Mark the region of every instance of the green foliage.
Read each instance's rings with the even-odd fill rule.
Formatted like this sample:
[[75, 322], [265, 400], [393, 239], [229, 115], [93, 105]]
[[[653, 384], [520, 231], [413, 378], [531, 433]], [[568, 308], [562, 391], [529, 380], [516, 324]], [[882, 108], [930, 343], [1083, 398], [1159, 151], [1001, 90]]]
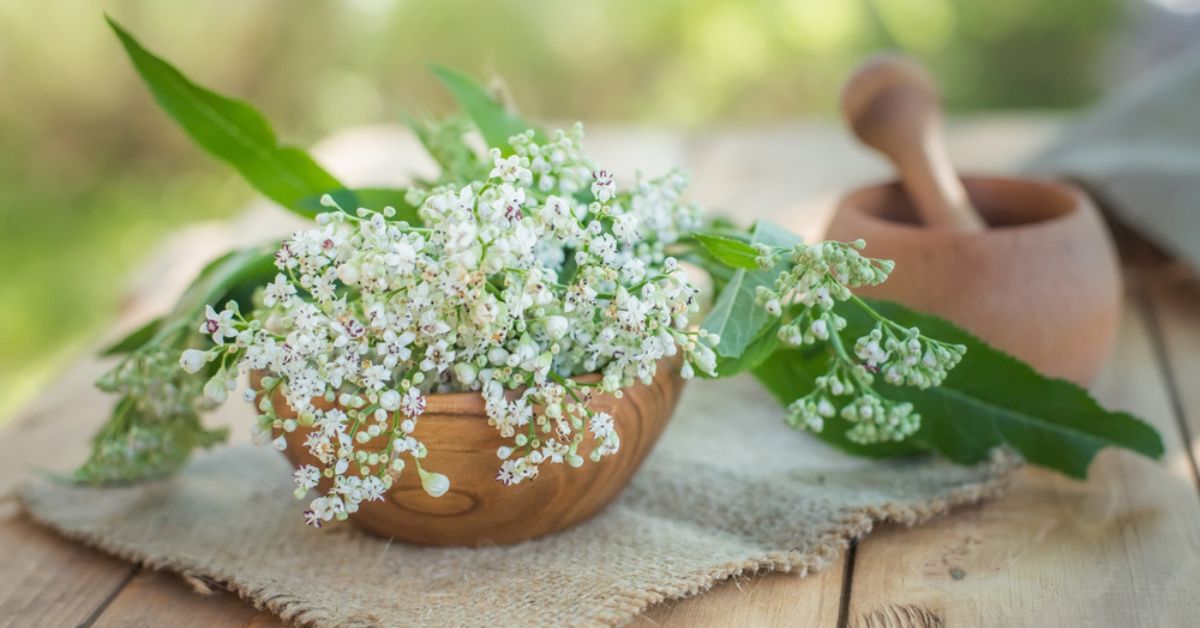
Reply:
[[454, 181], [467, 181], [477, 179], [490, 171], [491, 164], [487, 161], [465, 141], [466, 135], [475, 127], [471, 119], [456, 115], [441, 121], [431, 121], [406, 114], [405, 122], [440, 168], [443, 180]]
[[[703, 330], [720, 335], [720, 342], [714, 350], [721, 361], [742, 357], [756, 340], [770, 343], [770, 338], [763, 339], [762, 332], [772, 321], [772, 317], [755, 302], [756, 288], [760, 286], [771, 287], [784, 269], [781, 265], [768, 270], [754, 269], [739, 268], [717, 298], [712, 309], [702, 324]], [[751, 231], [751, 242], [776, 246], [793, 246], [801, 240], [785, 229], [764, 221], [758, 221]]]
[[274, 264], [274, 253], [279, 249], [279, 242], [231, 251], [210, 262], [193, 281], [165, 318], [164, 329], [159, 331], [154, 340], [163, 338], [168, 327], [177, 324], [189, 324], [198, 320], [206, 305], [218, 306], [237, 292], [244, 292], [245, 287], [258, 287], [269, 281], [278, 272]]
[[[90, 457], [76, 472], [76, 478], [83, 482], [101, 484], [132, 481], [168, 475], [182, 466], [196, 448], [207, 447], [225, 440], [227, 431], [205, 429], [186, 391], [197, 394], [202, 380], [185, 375], [177, 363], [181, 351], [197, 341], [196, 325], [206, 305], [218, 306], [231, 299], [247, 307], [252, 291], [276, 274], [273, 255], [279, 243], [266, 246], [235, 250], [212, 261], [199, 273], [169, 313], [136, 330], [107, 350], [104, 355], [125, 354], [121, 362], [101, 379], [100, 386], [105, 390], [122, 394], [108, 421], [94, 437]], [[149, 387], [130, 386], [124, 375], [131, 370], [166, 374]]]
[[758, 253], [754, 247], [741, 240], [713, 233], [695, 233], [694, 237], [716, 260], [732, 268], [753, 270], [759, 268], [757, 261]]
[[535, 139], [539, 142], [545, 142], [545, 134], [516, 115], [508, 111], [465, 75], [440, 66], [432, 66], [431, 70], [452, 94], [457, 103], [476, 125], [488, 146], [500, 148], [504, 155], [512, 154], [508, 142], [509, 138], [531, 129], [535, 130]]
[[755, 369], [777, 352], [781, 344], [778, 337], [778, 333], [780, 326], [780, 320], [776, 319], [763, 328], [759, 332], [739, 355], [728, 357], [719, 357], [717, 364], [717, 377], [729, 377], [742, 372]]
[[[1153, 427], [1127, 413], [1104, 410], [1085, 390], [1067, 381], [1045, 377], [1024, 363], [990, 346], [967, 332], [935, 316], [914, 312], [894, 303], [870, 301], [869, 305], [882, 315], [906, 327], [915, 326], [930, 337], [967, 346], [967, 355], [939, 387], [924, 389], [891, 386], [877, 380], [876, 387], [886, 397], [911, 402], [922, 417], [922, 425], [913, 442], [864, 446], [847, 441], [843, 435], [850, 424], [839, 417], [828, 419], [820, 438], [852, 453], [883, 457], [917, 452], [918, 448], [932, 450], [965, 465], [986, 460], [992, 449], [1003, 444], [1013, 448], [1030, 462], [1078, 478], [1086, 477], [1089, 464], [1099, 450], [1107, 446], [1121, 447], [1157, 459], [1164, 453], [1161, 438]], [[784, 404], [810, 392], [813, 378], [822, 372], [829, 357], [824, 351], [790, 350], [777, 352], [754, 371], [757, 378]], [[866, 312], [851, 303], [842, 303], [837, 310], [849, 321], [845, 334], [853, 338], [867, 333], [876, 323]]]
[[[1107, 446], [1121, 447], [1157, 459], [1164, 453], [1161, 437], [1153, 427], [1127, 413], [1106, 411], [1082, 388], [1064, 380], [1045, 377], [1026, 364], [990, 346], [969, 333], [936, 316], [914, 312], [894, 303], [871, 303], [878, 312], [905, 326], [917, 326], [926, 334], [948, 342], [959, 343], [968, 347], [967, 356], [940, 387], [922, 390], [881, 386], [890, 395], [911, 401], [925, 417], [919, 438], [947, 457], [964, 464], [984, 460], [989, 450], [1002, 443], [1013, 447], [1029, 461], [1080, 478], [1086, 477], [1088, 465], [1098, 450]], [[872, 322], [861, 310], [846, 312], [851, 333], [868, 329]]]
[[[815, 378], [825, 373], [830, 357], [825, 349], [816, 347], [801, 348], [784, 348], [773, 353], [753, 370], [753, 376], [783, 405], [787, 405], [813, 391]], [[865, 444], [852, 441], [846, 435], [852, 426], [850, 422], [838, 416], [826, 418], [824, 429], [813, 434], [827, 443], [851, 454], [875, 458], [888, 458], [921, 454], [925, 449], [915, 440]]]
[[193, 83], [171, 65], [147, 51], [113, 19], [106, 18], [123, 45], [135, 67], [160, 104], [200, 146], [237, 169], [248, 182], [269, 198], [290, 209], [303, 209], [300, 204], [302, 200], [344, 187], [304, 152], [296, 148], [279, 145], [272, 129], [260, 113], [247, 104], [212, 92]]
[[130, 353], [150, 341], [162, 327], [165, 317], [156, 317], [129, 333], [125, 337], [102, 350], [100, 356], [109, 357]]
[[115, 405], [111, 418], [94, 438], [90, 457], [74, 474], [78, 481], [91, 484], [116, 484], [168, 476], [181, 468], [195, 449], [209, 447], [227, 439], [227, 429], [206, 429], [195, 412], [177, 412], [164, 419], [152, 416], [143, 409], [132, 395], [126, 395]]

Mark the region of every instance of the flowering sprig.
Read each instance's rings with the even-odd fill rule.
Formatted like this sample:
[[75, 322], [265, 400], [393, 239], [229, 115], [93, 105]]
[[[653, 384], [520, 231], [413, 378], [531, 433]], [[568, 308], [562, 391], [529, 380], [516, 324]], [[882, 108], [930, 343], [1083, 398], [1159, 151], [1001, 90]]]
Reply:
[[[611, 416], [591, 409], [588, 401], [597, 393], [615, 394], [637, 382], [651, 382], [660, 361], [683, 350], [683, 374], [713, 373], [715, 336], [691, 328], [690, 317], [698, 311], [697, 292], [678, 262], [664, 251], [697, 224], [697, 208], [678, 202], [687, 178], [675, 173], [659, 179], [639, 179], [633, 190], [619, 191], [610, 173], [595, 167], [583, 153], [581, 125], [540, 145], [529, 132], [511, 138], [509, 156], [493, 148], [488, 173], [478, 180], [409, 190], [408, 201], [418, 206], [422, 227], [395, 220], [393, 209], [347, 211], [330, 196], [322, 200], [331, 211], [316, 216], [318, 226], [290, 237], [274, 255], [278, 275], [262, 288], [257, 307], [247, 320], [234, 302], [219, 311], [209, 306], [197, 330], [212, 342], [212, 348], [183, 351], [179, 365], [189, 373], [217, 365], [203, 390], [209, 402], [222, 403], [237, 371], [266, 373], [244, 396], [258, 408], [257, 439], [286, 449], [290, 431], [308, 429], [303, 446], [321, 465], [297, 469], [298, 496], [329, 478], [329, 490], [311, 501], [307, 517], [314, 524], [352, 514], [362, 501], [379, 499], [408, 464], [414, 465], [428, 494], [444, 494], [451, 480], [422, 466], [429, 451], [420, 440], [419, 421], [431, 392], [480, 391], [492, 426], [511, 443], [499, 449], [497, 479], [511, 485], [536, 477], [542, 464], [581, 465], [619, 451], [620, 439]], [[599, 382], [583, 383], [572, 377], [599, 372]], [[293, 416], [281, 415], [276, 399], [283, 399]]]
[[[788, 346], [827, 345], [830, 356], [826, 373], [815, 378], [813, 390], [787, 405], [787, 420], [790, 425], [821, 433], [826, 420], [837, 415], [853, 425], [845, 434], [850, 441], [863, 445], [904, 440], [918, 430], [921, 418], [910, 403], [893, 401], [879, 394], [873, 386], [878, 375], [888, 384], [926, 389], [940, 384], [965, 353], [965, 347], [928, 338], [916, 328], [906, 328], [884, 317], [852, 293], [853, 288], [884, 283], [895, 265], [890, 261], [865, 257], [859, 253], [867, 244], [861, 240], [850, 243], [832, 241], [776, 247], [762, 243], [750, 244], [720, 236], [700, 236], [701, 243], [720, 260], [730, 265], [779, 271], [772, 285], [755, 286], [755, 303], [779, 321], [776, 340]], [[849, 302], [867, 312], [876, 323], [871, 331], [851, 342], [841, 336], [848, 321], [834, 310], [836, 303]]]

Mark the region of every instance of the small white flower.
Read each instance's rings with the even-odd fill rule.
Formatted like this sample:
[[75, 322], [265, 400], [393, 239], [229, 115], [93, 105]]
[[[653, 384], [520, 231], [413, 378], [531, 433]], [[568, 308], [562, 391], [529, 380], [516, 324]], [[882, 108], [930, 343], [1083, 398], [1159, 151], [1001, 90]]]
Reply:
[[493, 162], [494, 166], [492, 170], [489, 174], [489, 178], [498, 178], [508, 183], [518, 183], [523, 186], [529, 186], [532, 181], [532, 172], [521, 165], [521, 158], [517, 155], [512, 155], [506, 158], [501, 158], [498, 153], [494, 157]]
[[592, 193], [595, 198], [602, 203], [607, 202], [612, 199], [615, 194], [615, 183], [612, 174], [605, 170], [600, 170], [592, 174], [594, 181], [591, 188]]
[[321, 475], [320, 470], [316, 467], [312, 465], [304, 465], [297, 468], [294, 474], [294, 480], [298, 487], [306, 490], [316, 487], [319, 482]]
[[391, 372], [385, 365], [374, 364], [362, 370], [361, 378], [362, 383], [365, 388], [369, 390], [381, 390], [391, 378]]
[[613, 227], [613, 232], [619, 240], [627, 244], [631, 244], [639, 239], [638, 228], [639, 224], [639, 220], [637, 216], [633, 214], [622, 214], [614, 218]]
[[595, 413], [589, 422], [589, 429], [596, 439], [603, 439], [613, 432], [613, 420], [610, 414], [602, 412]]
[[227, 308], [218, 314], [211, 305], [205, 305], [205, 319], [198, 330], [202, 333], [210, 335], [214, 343], [218, 345], [224, 344], [224, 337], [235, 337], [237, 333], [233, 322], [234, 312]]
[[424, 371], [435, 371], [440, 373], [446, 370], [455, 358], [456, 352], [449, 350], [448, 343], [444, 340], [439, 340], [427, 348], [424, 359], [419, 367]]
[[286, 308], [292, 305], [296, 292], [296, 288], [283, 273], [278, 273], [272, 283], [271, 283], [264, 288], [263, 301], [264, 305], [269, 308], [280, 305]]
[[425, 398], [417, 388], [410, 388], [402, 398], [400, 406], [404, 414], [411, 418], [416, 418], [422, 415], [426, 408], [427, 403]]

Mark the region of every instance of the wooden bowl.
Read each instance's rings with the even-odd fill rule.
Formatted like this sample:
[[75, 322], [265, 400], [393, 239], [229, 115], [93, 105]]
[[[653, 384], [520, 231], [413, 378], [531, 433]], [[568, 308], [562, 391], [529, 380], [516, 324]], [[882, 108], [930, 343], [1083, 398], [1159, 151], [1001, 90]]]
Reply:
[[827, 238], [845, 241], [863, 237], [867, 242], [866, 255], [895, 260], [894, 274], [883, 285], [862, 289], [863, 296], [894, 300], [915, 309], [935, 313], [966, 328], [993, 345], [1024, 360], [1043, 373], [1087, 385], [1093, 380], [1115, 341], [1122, 290], [1115, 248], [1095, 206], [1080, 189], [1065, 183], [985, 177], [963, 177], [968, 194], [990, 227], [980, 233], [925, 227], [918, 224], [913, 206], [898, 182], [862, 188], [845, 195], [829, 227]]
[[[514, 543], [559, 531], [581, 522], [597, 513], [618, 495], [651, 450], [671, 417], [684, 383], [679, 374], [679, 356], [659, 362], [657, 374], [650, 385], [639, 384], [624, 390], [623, 397], [597, 396], [589, 403], [592, 410], [610, 412], [621, 441], [619, 451], [594, 462], [587, 459], [592, 443], [587, 439], [578, 449], [586, 462], [579, 469], [563, 464], [543, 464], [536, 479], [507, 487], [495, 479], [500, 463], [495, 453], [500, 446], [512, 444], [487, 423], [484, 401], [479, 393], [429, 394], [426, 411], [419, 420], [417, 434], [429, 451], [421, 466], [449, 476], [450, 488], [442, 497], [430, 497], [421, 487], [415, 467], [410, 462], [382, 501], [363, 502], [349, 519], [368, 532], [414, 544], [475, 546]], [[309, 430], [301, 428], [285, 436], [289, 447], [283, 452], [293, 465], [320, 464], [302, 445]], [[274, 401], [277, 413], [285, 419], [295, 415], [279, 394]], [[372, 451], [382, 450], [386, 441], [381, 437], [357, 447]], [[598, 374], [576, 378], [582, 381], [599, 381]], [[326, 479], [320, 490], [329, 488]]]

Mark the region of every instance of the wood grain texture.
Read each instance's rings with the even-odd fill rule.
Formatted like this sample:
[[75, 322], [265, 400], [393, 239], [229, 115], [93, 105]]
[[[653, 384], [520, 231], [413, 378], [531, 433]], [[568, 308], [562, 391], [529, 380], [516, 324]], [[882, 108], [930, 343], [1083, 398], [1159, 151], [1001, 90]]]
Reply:
[[1137, 412], [1162, 432], [1168, 453], [1160, 464], [1125, 452], [1107, 450], [1098, 455], [1088, 482], [1076, 482], [1048, 471], [1030, 468], [1019, 473], [1006, 498], [967, 509], [913, 530], [889, 526], [866, 538], [859, 546], [850, 595], [850, 626], [916, 626], [945, 624], [952, 626], [1171, 626], [1194, 625], [1200, 606], [1194, 583], [1200, 581], [1200, 502], [1144, 318], [1132, 306], [1125, 308], [1117, 352], [1094, 389], [1102, 404]]
[[720, 585], [699, 596], [661, 604], [650, 608], [633, 625], [638, 628], [648, 628], [652, 626], [680, 627], [701, 626], [801, 626], [819, 628], [837, 626], [843, 583], [845, 562], [844, 557], [826, 571], [801, 578], [795, 574], [774, 573], [737, 579]]
[[1166, 381], [1181, 422], [1182, 429], [1198, 481], [1200, 481], [1200, 431], [1200, 280], [1192, 276], [1176, 276], [1169, 267], [1160, 265], [1140, 270], [1145, 279], [1143, 287], [1149, 300], [1149, 310], [1154, 322], [1154, 332], [1162, 351], [1165, 368], [1168, 372]]
[[81, 545], [70, 542], [16, 513], [15, 508], [6, 505], [0, 523], [0, 626], [56, 626], [85, 624], [122, 587], [135, 571], [134, 566]]
[[[679, 376], [680, 357], [661, 360], [651, 384], [638, 384], [624, 390], [622, 396], [596, 395], [588, 404], [593, 411], [610, 413], [621, 440], [619, 451], [594, 463], [586, 458], [596, 444], [588, 439], [578, 448], [586, 463], [576, 469], [564, 464], [544, 464], [536, 478], [506, 487], [495, 478], [500, 461], [494, 455], [499, 447], [512, 444], [489, 425], [482, 396], [475, 392], [428, 395], [426, 411], [420, 418], [418, 435], [430, 453], [421, 463], [426, 470], [443, 473], [452, 479], [448, 493], [433, 498], [424, 491], [414, 468], [407, 468], [381, 501], [364, 502], [350, 519], [368, 532], [416, 544], [473, 546], [514, 543], [562, 530], [593, 516], [617, 496], [652, 449], [672, 415], [685, 381]], [[303, 446], [310, 429], [301, 428], [285, 435], [288, 445], [284, 453], [294, 465], [321, 465]], [[274, 403], [279, 416], [289, 418], [296, 416], [278, 392]], [[387, 444], [383, 435], [359, 446], [366, 451], [381, 451]], [[576, 378], [583, 382], [599, 382], [599, 374]], [[327, 491], [330, 481], [326, 479], [319, 488]]]
[[862, 295], [895, 300], [918, 310], [939, 314], [980, 336], [994, 346], [1018, 356], [1048, 375], [1066, 378], [1087, 386], [1105, 363], [1116, 335], [1121, 297], [1121, 280], [1114, 245], [1095, 207], [1084, 194], [1071, 185], [1033, 180], [967, 177], [966, 186], [992, 228], [976, 233], [924, 228], [915, 223], [912, 204], [898, 185], [870, 186], [847, 194], [829, 227], [827, 238], [844, 241], [865, 238], [867, 256], [895, 260], [895, 268], [886, 283], [857, 290]]
[[256, 628], [270, 628], [284, 626], [284, 622], [270, 612], [258, 610], [226, 591], [215, 589], [201, 595], [180, 577], [174, 574], [142, 569], [99, 615], [93, 625], [98, 628], [156, 628], [161, 627], [182, 628], [233, 627]]

